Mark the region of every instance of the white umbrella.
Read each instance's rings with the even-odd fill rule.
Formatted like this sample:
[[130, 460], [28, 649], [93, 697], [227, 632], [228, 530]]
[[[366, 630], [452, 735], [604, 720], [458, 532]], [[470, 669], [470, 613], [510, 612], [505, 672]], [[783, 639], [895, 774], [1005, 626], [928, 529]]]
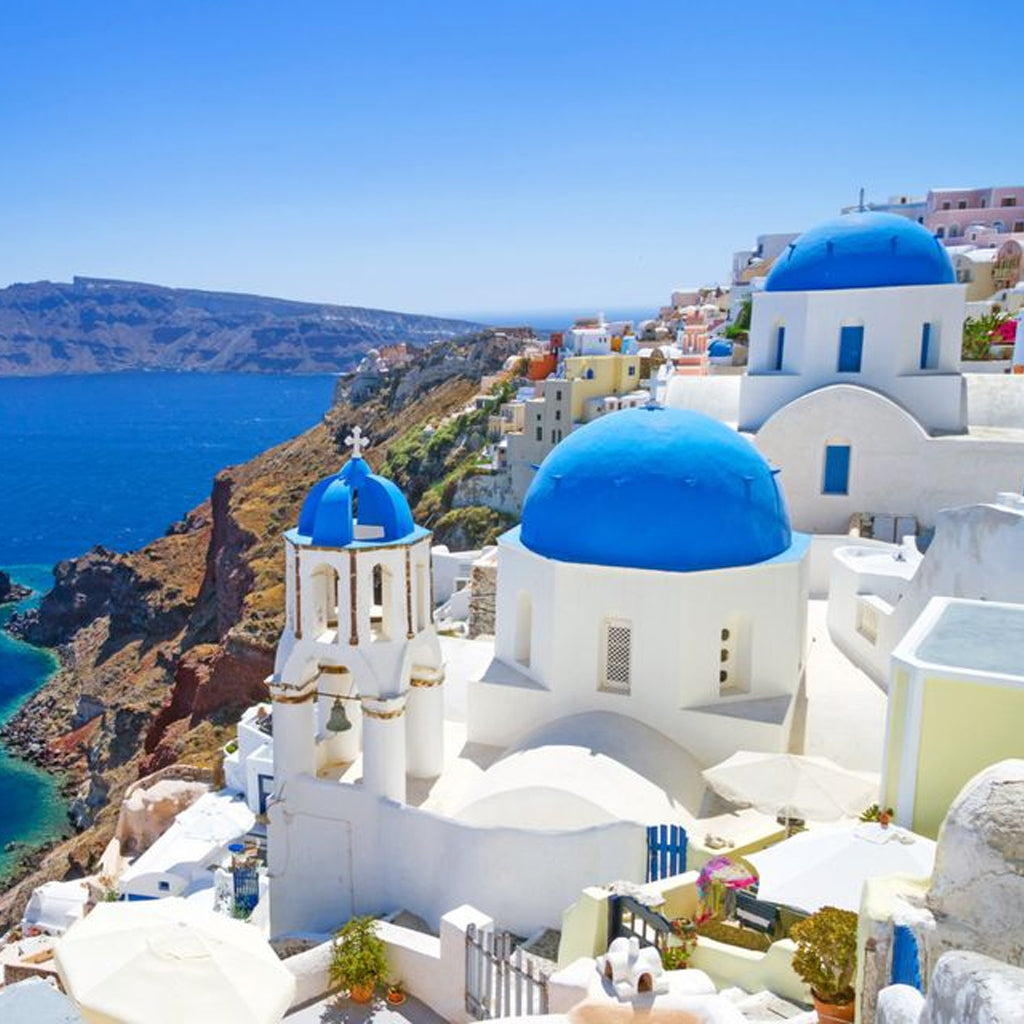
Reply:
[[825, 757], [740, 751], [720, 764], [704, 771], [702, 775], [712, 789], [731, 803], [753, 807], [762, 813], [774, 816], [817, 821], [828, 821], [857, 816], [878, 798], [878, 778], [872, 774], [849, 771]]
[[73, 925], [55, 947], [55, 963], [66, 992], [79, 1005], [88, 1024], [179, 1024], [186, 1021], [208, 1021], [220, 1024], [277, 1024], [289, 1008], [295, 991], [294, 975], [281, 963], [256, 926], [206, 911], [175, 897], [158, 900], [99, 904], [85, 919]]
[[758, 898], [812, 912], [826, 905], [854, 911], [859, 911], [863, 883], [869, 878], [898, 874], [921, 878], [930, 877], [934, 866], [936, 843], [896, 826], [883, 827], [874, 823], [856, 825], [844, 824], [814, 828], [746, 857], [759, 873]]

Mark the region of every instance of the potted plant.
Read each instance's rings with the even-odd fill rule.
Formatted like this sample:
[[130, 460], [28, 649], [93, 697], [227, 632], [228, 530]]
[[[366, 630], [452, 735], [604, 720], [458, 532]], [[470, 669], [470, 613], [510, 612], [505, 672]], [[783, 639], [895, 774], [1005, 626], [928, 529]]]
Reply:
[[790, 937], [798, 944], [793, 959], [794, 970], [810, 988], [819, 1020], [823, 1024], [835, 1021], [850, 1022], [854, 1020], [855, 997], [854, 984], [856, 965], [858, 917], [856, 913], [832, 907], [823, 908], [791, 928]]
[[371, 999], [375, 990], [387, 975], [388, 969], [384, 944], [376, 932], [374, 919], [370, 917], [354, 917], [336, 933], [329, 971], [331, 983], [348, 991], [349, 997], [357, 1002], [365, 1003]]
[[406, 1000], [406, 996], [402, 980], [393, 980], [388, 982], [387, 986], [386, 997], [388, 1003], [392, 1005], [402, 1005]]
[[688, 968], [690, 960], [697, 944], [697, 935], [695, 926], [689, 919], [682, 918], [672, 921], [672, 932], [680, 944], [669, 946], [662, 951], [662, 962], [665, 970], [679, 970]]

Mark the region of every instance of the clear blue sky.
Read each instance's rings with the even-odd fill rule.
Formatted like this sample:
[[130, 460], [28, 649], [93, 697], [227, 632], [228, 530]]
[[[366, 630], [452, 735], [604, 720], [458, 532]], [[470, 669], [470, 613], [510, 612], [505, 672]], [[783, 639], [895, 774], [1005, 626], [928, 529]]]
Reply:
[[1024, 132], [1012, 122], [1016, 105], [993, 22], [962, 3], [766, 3], [436, 0], [345, 2], [5, 0], [0, 7], [0, 283], [85, 274], [430, 312], [659, 305], [672, 287], [726, 278], [730, 253], [763, 231], [799, 230], [853, 202], [862, 184], [872, 198], [948, 185], [1015, 184], [1024, 178]]

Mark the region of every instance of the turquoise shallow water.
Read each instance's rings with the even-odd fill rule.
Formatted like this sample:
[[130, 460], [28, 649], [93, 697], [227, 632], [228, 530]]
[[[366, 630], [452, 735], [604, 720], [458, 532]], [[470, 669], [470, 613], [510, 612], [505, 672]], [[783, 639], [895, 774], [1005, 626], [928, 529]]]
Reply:
[[[100, 544], [119, 550], [135, 549], [164, 532], [167, 526], [208, 496], [215, 473], [294, 436], [317, 423], [329, 406], [335, 378], [226, 374], [131, 373], [103, 376], [0, 379], [0, 565], [17, 580], [41, 591], [49, 588], [51, 564]], [[12, 864], [2, 847], [11, 840], [40, 841], [64, 829], [67, 809], [52, 778], [0, 750], [0, 873]], [[14, 641], [1, 628], [14, 609], [0, 608], [0, 720], [10, 716], [22, 700], [44, 682], [55, 665], [51, 654]]]
[[[40, 842], [62, 831], [66, 825], [66, 804], [60, 794], [54, 777], [6, 754], [0, 746], [0, 878], [17, 855], [4, 852], [4, 846], [11, 841]], [[0, 723], [9, 718], [21, 700], [41, 685], [55, 669], [56, 661], [51, 653], [20, 642], [0, 631]], [[52, 578], [46, 566], [15, 566], [8, 570], [15, 580], [36, 589], [36, 596], [18, 604], [0, 606], [0, 629], [14, 611], [29, 608], [38, 600], [38, 593], [49, 586]]]

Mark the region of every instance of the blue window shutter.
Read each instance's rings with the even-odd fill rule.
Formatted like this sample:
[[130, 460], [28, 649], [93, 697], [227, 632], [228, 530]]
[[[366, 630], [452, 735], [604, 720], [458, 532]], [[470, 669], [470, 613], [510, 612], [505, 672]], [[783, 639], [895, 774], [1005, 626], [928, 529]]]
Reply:
[[931, 327], [931, 323], [924, 323], [922, 329], [920, 359], [920, 364], [919, 369], [924, 370], [930, 368], [930, 355]]
[[825, 453], [825, 466], [823, 488], [823, 493], [842, 495], [848, 493], [850, 462], [850, 445], [827, 445]]
[[840, 332], [840, 348], [838, 364], [838, 372], [860, 372], [862, 355], [864, 330], [863, 326], [843, 326]]
[[784, 356], [785, 326], [778, 326], [776, 334], [776, 343], [774, 365], [774, 370], [781, 371], [783, 367]]
[[896, 925], [894, 929], [892, 961], [892, 984], [902, 984], [911, 986], [922, 991], [918, 950], [916, 938], [910, 928], [904, 925]]

